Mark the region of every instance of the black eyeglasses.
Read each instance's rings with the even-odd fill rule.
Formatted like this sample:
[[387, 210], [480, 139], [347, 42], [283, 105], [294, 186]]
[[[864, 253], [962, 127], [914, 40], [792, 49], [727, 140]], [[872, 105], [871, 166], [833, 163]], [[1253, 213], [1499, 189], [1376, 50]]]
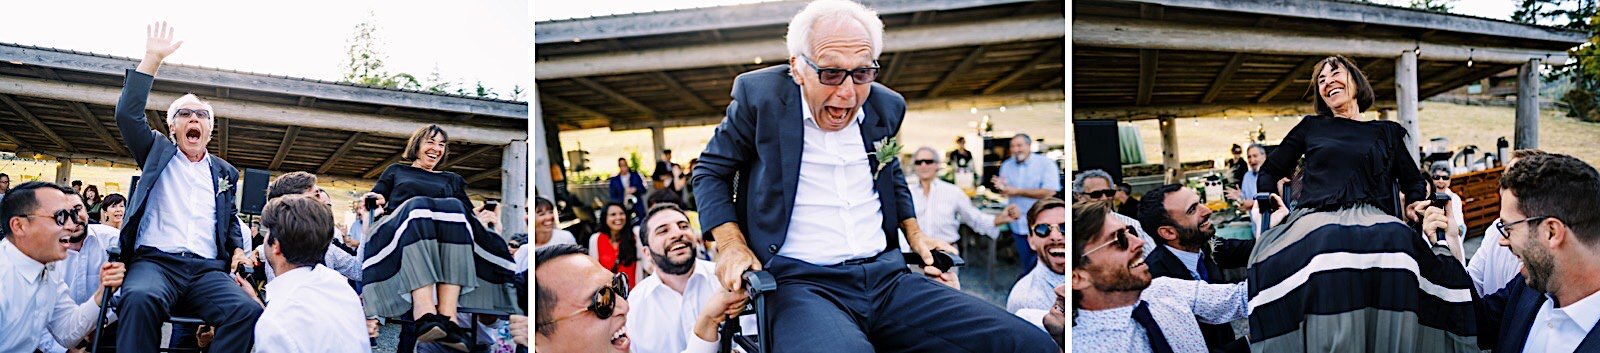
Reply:
[[1106, 189], [1090, 192], [1086, 192], [1083, 194], [1092, 199], [1097, 199], [1110, 197], [1114, 196], [1117, 190], [1115, 189]]
[[1537, 217], [1533, 217], [1525, 218], [1521, 220], [1507, 223], [1503, 223], [1498, 226], [1503, 235], [1509, 237], [1509, 230], [1512, 226], [1523, 223], [1540, 222], [1545, 219], [1556, 218], [1552, 216], [1539, 216]]
[[588, 306], [565, 316], [544, 322], [537, 323], [536, 327], [542, 327], [581, 315], [585, 312], [592, 312], [598, 318], [602, 320], [610, 318], [613, 314], [618, 296], [626, 300], [629, 290], [626, 278], [622, 273], [614, 274], [611, 286], [603, 287], [592, 296]]
[[1084, 252], [1078, 256], [1085, 257], [1094, 252], [1102, 249], [1109, 245], [1115, 244], [1118, 249], [1126, 249], [1130, 246], [1129, 237], [1134, 236], [1136, 232], [1135, 228], [1130, 225], [1115, 233], [1114, 234], [1114, 239]]
[[917, 165], [927, 165], [934, 164], [937, 162], [936, 161], [929, 159], [917, 159], [919, 160], [914, 160], [914, 164]]
[[1034, 225], [1031, 229], [1033, 235], [1039, 237], [1048, 237], [1052, 231], [1058, 231], [1064, 234], [1066, 232], [1065, 223], [1060, 223], [1056, 224], [1040, 224]]
[[26, 218], [32, 218], [36, 217], [49, 218], [53, 219], [57, 226], [66, 226], [68, 222], [79, 225], [83, 225], [86, 223], [79, 218], [77, 209], [62, 209], [64, 210], [59, 210], [50, 215], [41, 215], [25, 214], [19, 216]]
[[185, 118], [191, 116], [197, 116], [203, 119], [208, 119], [212, 116], [209, 111], [204, 109], [197, 109], [183, 108], [177, 110], [175, 116], [181, 118]]
[[841, 85], [845, 77], [849, 76], [855, 84], [868, 84], [873, 82], [877, 73], [880, 69], [876, 61], [872, 62], [874, 66], [859, 68], [851, 70], [836, 68], [820, 68], [806, 56], [802, 55], [801, 58], [817, 73], [820, 83], [831, 86]]
[[1451, 179], [1451, 177], [1447, 175], [1435, 175], [1433, 178], [1436, 180], [1440, 180], [1442, 181]]

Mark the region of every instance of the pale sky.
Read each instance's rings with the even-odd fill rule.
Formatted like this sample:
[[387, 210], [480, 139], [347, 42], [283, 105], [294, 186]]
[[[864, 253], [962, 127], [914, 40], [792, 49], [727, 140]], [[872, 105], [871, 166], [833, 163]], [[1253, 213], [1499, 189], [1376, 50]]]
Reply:
[[142, 58], [146, 25], [163, 19], [175, 28], [175, 36], [186, 43], [167, 62], [335, 81], [341, 79], [341, 63], [356, 25], [372, 13], [389, 72], [407, 72], [424, 79], [437, 68], [444, 80], [469, 84], [480, 81], [508, 99], [514, 86], [530, 88], [529, 51], [532, 36], [527, 0], [397, 1], [357, 0], [320, 1], [298, 0], [227, 2], [186, 0], [146, 1], [95, 0], [87, 1], [8, 1], [0, 13], [0, 42], [59, 48], [125, 57]]
[[545, 21], [549, 20], [592, 17], [608, 15], [670, 10], [688, 8], [713, 7], [740, 4], [773, 1], [771, 0], [658, 0], [650, 1], [628, 0], [585, 0], [581, 1], [563, 0], [534, 0], [533, 17], [535, 21]]

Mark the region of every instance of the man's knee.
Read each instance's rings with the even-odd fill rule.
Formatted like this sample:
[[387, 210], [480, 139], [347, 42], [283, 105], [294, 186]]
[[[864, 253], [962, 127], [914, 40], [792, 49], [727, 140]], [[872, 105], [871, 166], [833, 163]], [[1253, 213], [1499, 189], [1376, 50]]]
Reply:
[[264, 309], [252, 301], [247, 301], [236, 304], [231, 308], [227, 308], [227, 321], [231, 323], [249, 323], [253, 324], [263, 313]]
[[121, 292], [121, 309], [122, 315], [132, 315], [148, 313], [165, 313], [171, 306], [171, 298], [162, 294], [161, 288], [157, 288], [145, 286], [144, 288], [126, 287]]

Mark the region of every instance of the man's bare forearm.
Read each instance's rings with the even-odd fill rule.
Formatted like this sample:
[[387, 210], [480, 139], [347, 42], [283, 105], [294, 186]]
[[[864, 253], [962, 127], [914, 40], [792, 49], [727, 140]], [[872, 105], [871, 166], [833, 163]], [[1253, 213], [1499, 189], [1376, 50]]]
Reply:
[[1038, 199], [1042, 199], [1050, 197], [1055, 194], [1055, 190], [1045, 189], [1022, 189], [1015, 191], [1015, 195], [1020, 196]]
[[713, 237], [716, 242], [716, 248], [719, 253], [732, 246], [737, 246], [743, 248], [748, 249], [747, 243], [738, 227], [738, 223], [729, 222], [718, 226], [711, 230]]
[[147, 53], [143, 59], [141, 60], [135, 70], [148, 75], [155, 76], [164, 59], [158, 55], [150, 53]]

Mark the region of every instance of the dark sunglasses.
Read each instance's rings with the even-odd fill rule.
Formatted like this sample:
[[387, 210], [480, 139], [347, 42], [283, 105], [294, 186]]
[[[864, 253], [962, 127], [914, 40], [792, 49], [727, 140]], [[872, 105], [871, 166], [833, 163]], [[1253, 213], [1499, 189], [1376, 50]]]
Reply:
[[1434, 180], [1440, 180], [1442, 181], [1451, 179], [1451, 177], [1446, 175], [1435, 175], [1433, 176]]
[[618, 296], [626, 300], [629, 290], [626, 278], [622, 273], [614, 274], [611, 286], [603, 287], [592, 296], [589, 305], [585, 308], [559, 318], [543, 322], [537, 323], [536, 327], [542, 327], [581, 315], [585, 312], [592, 312], [598, 318], [602, 320], [610, 318], [614, 312]]
[[65, 227], [68, 222], [79, 225], [83, 225], [86, 223], [79, 218], [77, 209], [65, 209], [63, 210], [59, 210], [50, 215], [39, 215], [25, 214], [19, 216], [26, 218], [32, 218], [36, 217], [49, 218], [53, 219], [56, 225]]
[[1060, 223], [1056, 224], [1039, 224], [1032, 227], [1031, 230], [1033, 235], [1039, 237], [1048, 237], [1052, 231], [1058, 231], [1064, 234], [1066, 232], [1065, 223]]
[[914, 160], [914, 164], [917, 165], [929, 165], [937, 163], [933, 160], [929, 159], [917, 159], [919, 160]]
[[1088, 250], [1078, 256], [1085, 257], [1094, 252], [1102, 249], [1109, 245], [1115, 244], [1117, 249], [1125, 250], [1130, 246], [1129, 237], [1134, 236], [1136, 232], [1135, 228], [1130, 225], [1115, 233], [1114, 234], [1114, 239], [1105, 243]]
[[835, 68], [820, 68], [806, 56], [802, 55], [801, 57], [813, 70], [817, 72], [820, 83], [824, 85], [834, 86], [842, 84], [846, 76], [849, 76], [855, 84], [868, 84], [873, 82], [879, 70], [878, 64], [874, 60], [873, 66], [860, 68], [851, 70]]
[[1117, 191], [1116, 189], [1107, 189], [1103, 190], [1083, 193], [1092, 199], [1097, 199], [1110, 197], [1114, 196]]
[[211, 115], [209, 111], [204, 109], [197, 109], [183, 108], [177, 110], [175, 116], [182, 118], [185, 118], [191, 116], [197, 116], [203, 119], [209, 119]]

